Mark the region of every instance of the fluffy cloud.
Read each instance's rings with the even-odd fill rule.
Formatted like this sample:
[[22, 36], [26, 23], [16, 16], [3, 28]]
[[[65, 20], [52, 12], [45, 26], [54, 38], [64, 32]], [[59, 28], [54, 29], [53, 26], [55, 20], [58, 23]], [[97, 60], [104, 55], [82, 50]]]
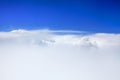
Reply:
[[76, 31], [63, 31], [43, 30], [34, 30], [30, 31], [24, 30], [14, 30], [10, 32], [0, 32], [0, 80], [120, 80], [120, 75], [119, 77], [120, 71], [120, 34], [97, 33], [91, 33]]

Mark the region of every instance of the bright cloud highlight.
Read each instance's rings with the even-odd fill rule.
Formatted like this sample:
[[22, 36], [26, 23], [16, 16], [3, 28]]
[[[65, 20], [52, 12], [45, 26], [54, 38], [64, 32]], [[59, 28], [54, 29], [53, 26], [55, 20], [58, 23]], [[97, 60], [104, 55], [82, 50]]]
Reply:
[[34, 30], [30, 31], [26, 30], [14, 30], [10, 32], [0, 32], [0, 80], [120, 80], [120, 34], [97, 33], [94, 33], [90, 34], [85, 32], [75, 31], [67, 31], [47, 30]]

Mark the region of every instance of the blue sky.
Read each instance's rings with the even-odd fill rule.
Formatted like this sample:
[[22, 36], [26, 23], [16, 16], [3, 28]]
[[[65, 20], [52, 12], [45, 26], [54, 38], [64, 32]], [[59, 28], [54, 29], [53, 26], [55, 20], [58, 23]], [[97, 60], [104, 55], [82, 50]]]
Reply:
[[1, 0], [0, 3], [0, 31], [7, 31], [17, 29], [31, 29], [41, 29], [68, 30], [75, 30], [92, 32], [96, 32], [115, 33], [120, 33], [120, 1], [116, 0]]

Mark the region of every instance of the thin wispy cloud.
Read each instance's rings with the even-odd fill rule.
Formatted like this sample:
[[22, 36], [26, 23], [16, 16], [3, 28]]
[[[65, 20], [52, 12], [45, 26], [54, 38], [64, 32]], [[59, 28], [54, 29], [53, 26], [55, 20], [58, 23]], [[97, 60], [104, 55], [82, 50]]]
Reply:
[[1, 66], [0, 67], [0, 76], [1, 74], [0, 80], [120, 80], [120, 75], [119, 77], [120, 71], [120, 34], [99, 33], [92, 33], [77, 31], [68, 31], [58, 30], [60, 31], [54, 30], [30, 30], [32, 31], [26, 30], [12, 30], [14, 31], [6, 32], [0, 32], [0, 62]]

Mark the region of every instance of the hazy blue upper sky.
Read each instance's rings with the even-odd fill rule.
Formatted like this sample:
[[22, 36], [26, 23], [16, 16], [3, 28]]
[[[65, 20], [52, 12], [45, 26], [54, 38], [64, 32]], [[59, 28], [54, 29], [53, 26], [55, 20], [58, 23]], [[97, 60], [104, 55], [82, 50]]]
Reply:
[[66, 30], [64, 29], [71, 30], [89, 31], [91, 32], [105, 32], [120, 33], [120, 1], [118, 0], [0, 0], [0, 31], [8, 31], [10, 30], [22, 28], [23, 29], [45, 29], [43, 28], [52, 29], [59, 29]]

